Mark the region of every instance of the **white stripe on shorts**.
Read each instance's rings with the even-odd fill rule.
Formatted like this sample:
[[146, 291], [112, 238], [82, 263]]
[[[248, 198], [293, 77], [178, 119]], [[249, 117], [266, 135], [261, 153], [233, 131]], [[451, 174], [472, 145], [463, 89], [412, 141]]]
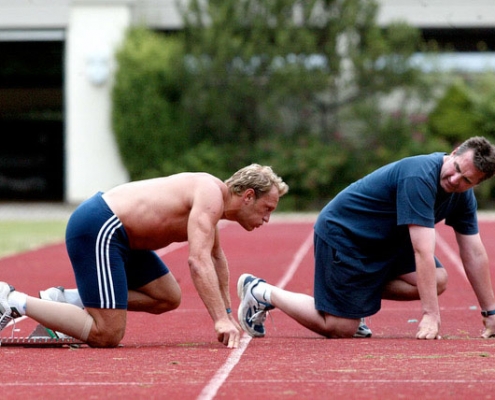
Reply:
[[112, 237], [116, 230], [120, 228], [123, 225], [115, 214], [102, 226], [98, 234], [95, 251], [98, 282], [98, 286], [100, 297], [100, 302], [101, 308], [105, 308], [112, 309], [116, 308], [115, 297], [112, 275], [111, 274], [110, 255], [109, 248]]

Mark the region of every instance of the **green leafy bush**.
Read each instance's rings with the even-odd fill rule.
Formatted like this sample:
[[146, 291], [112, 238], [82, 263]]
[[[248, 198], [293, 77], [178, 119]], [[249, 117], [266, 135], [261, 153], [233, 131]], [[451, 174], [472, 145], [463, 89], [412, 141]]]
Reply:
[[[428, 118], [428, 128], [432, 136], [447, 141], [450, 147], [444, 151], [450, 152], [453, 148], [472, 136], [483, 136], [495, 144], [495, 80], [491, 74], [472, 75], [469, 79], [463, 78], [457, 78], [447, 89]], [[495, 196], [495, 178], [476, 186], [475, 190], [480, 208], [493, 208]]]
[[137, 179], [160, 174], [163, 160], [173, 160], [189, 147], [189, 121], [181, 102], [183, 89], [187, 84], [187, 75], [184, 70], [182, 45], [179, 38], [165, 38], [146, 29], [129, 29], [124, 45], [117, 54], [118, 67], [113, 92], [113, 126], [124, 163], [128, 170], [132, 179]]
[[428, 123], [430, 131], [436, 136], [447, 138], [452, 145], [459, 144], [470, 137], [477, 134], [480, 130], [479, 120], [474, 113], [475, 105], [467, 87], [462, 81], [457, 81], [449, 87], [434, 109], [430, 114]]
[[[345, 0], [346, 8], [341, 10], [338, 2], [328, 2], [330, 21], [323, 18], [319, 29], [288, 25], [284, 19], [266, 21], [254, 19], [252, 29], [246, 29], [238, 8], [228, 2], [209, 2], [209, 6], [218, 7], [211, 25], [195, 25], [191, 13], [184, 32], [173, 37], [138, 28], [130, 29], [117, 57], [118, 66], [113, 93], [113, 124], [122, 158], [133, 180], [171, 174], [183, 171], [206, 171], [226, 180], [237, 169], [253, 162], [272, 166], [291, 187], [278, 208], [285, 210], [317, 210], [346, 186], [382, 165], [407, 156], [436, 151], [451, 151], [453, 145], [475, 134], [493, 135], [495, 130], [495, 93], [488, 77], [474, 89], [461, 81], [451, 86], [427, 118], [424, 103], [433, 102], [429, 91], [433, 86], [418, 71], [408, 67], [408, 57], [414, 52], [417, 35], [415, 30], [400, 23], [383, 30], [372, 26], [373, 7], [371, 3], [357, 15], [350, 11], [360, 0]], [[483, 184], [479, 189], [480, 204], [488, 204], [493, 196], [492, 184]], [[324, 55], [328, 63], [313, 69], [307, 67], [308, 54]], [[336, 54], [338, 38], [349, 38], [347, 54]], [[268, 11], [279, 6], [288, 7], [296, 0], [285, 0], [277, 4], [263, 0]], [[305, 3], [305, 15], [311, 15], [312, 3]], [[341, 64], [353, 61], [348, 71], [341, 70]]]

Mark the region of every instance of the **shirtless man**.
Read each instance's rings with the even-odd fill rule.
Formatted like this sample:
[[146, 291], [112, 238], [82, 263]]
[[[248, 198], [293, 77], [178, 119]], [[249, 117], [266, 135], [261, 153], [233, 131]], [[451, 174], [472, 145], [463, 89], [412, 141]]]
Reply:
[[232, 315], [229, 291], [229, 273], [227, 261], [220, 244], [217, 223], [222, 219], [237, 221], [246, 231], [251, 231], [269, 221], [270, 215], [276, 208], [280, 197], [288, 191], [288, 186], [269, 167], [253, 164], [240, 170], [224, 182], [208, 173], [182, 173], [166, 177], [127, 183], [103, 193], [97, 193], [78, 207], [69, 220], [66, 233], [66, 245], [76, 278], [77, 289], [51, 288], [41, 293], [59, 292], [56, 301], [47, 301], [16, 291], [8, 283], [0, 282], [0, 331], [11, 319], [21, 315], [26, 315], [48, 328], [78, 339], [93, 347], [116, 347], [125, 334], [127, 311], [138, 311], [159, 314], [178, 308], [181, 300], [181, 290], [175, 278], [154, 251], [176, 242], [188, 241], [189, 247], [188, 263], [193, 282], [213, 321], [218, 340], [230, 348], [238, 347], [242, 330]]

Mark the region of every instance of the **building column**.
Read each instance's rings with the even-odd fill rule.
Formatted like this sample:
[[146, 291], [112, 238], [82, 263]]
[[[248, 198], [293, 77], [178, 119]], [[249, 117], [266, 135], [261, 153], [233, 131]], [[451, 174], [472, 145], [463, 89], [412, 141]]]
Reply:
[[131, 25], [133, 0], [73, 0], [71, 4], [66, 40], [65, 75], [65, 201], [69, 203], [79, 203], [98, 191], [104, 191], [129, 180], [129, 176], [121, 161], [111, 123], [111, 94], [116, 63], [115, 54], [124, 37], [126, 29]]

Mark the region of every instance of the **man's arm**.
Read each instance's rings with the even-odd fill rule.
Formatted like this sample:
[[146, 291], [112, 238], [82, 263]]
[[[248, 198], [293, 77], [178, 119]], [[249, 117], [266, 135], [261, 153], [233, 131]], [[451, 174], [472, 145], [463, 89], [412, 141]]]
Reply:
[[[456, 232], [456, 238], [459, 248], [460, 256], [468, 279], [474, 291], [482, 310], [495, 310], [495, 299], [491, 282], [488, 257], [486, 251], [479, 234], [473, 235], [463, 235]], [[495, 334], [495, 316], [483, 317], [483, 322], [485, 326], [485, 330], [482, 336], [487, 338]]]
[[238, 347], [240, 339], [240, 333], [227, 314], [225, 304], [218, 277], [212, 258], [212, 252], [216, 239], [216, 226], [223, 211], [223, 196], [216, 183], [209, 186], [207, 182], [194, 196], [188, 222], [189, 257], [188, 261], [193, 282], [215, 325], [218, 340], [230, 347]]
[[215, 241], [213, 247], [212, 254], [212, 258], [215, 268], [219, 283], [220, 290], [224, 303], [224, 307], [230, 310], [229, 316], [234, 324], [238, 327], [239, 331], [242, 332], [242, 329], [235, 319], [232, 313], [231, 307], [230, 286], [229, 284], [230, 280], [230, 272], [228, 266], [228, 262], [223, 250], [220, 245], [219, 232], [217, 226], [215, 234]]
[[422, 307], [423, 316], [419, 325], [416, 337], [419, 339], [435, 339], [439, 338], [440, 320], [440, 313], [438, 300], [436, 276], [434, 256], [435, 244], [435, 229], [416, 225], [409, 225], [409, 231], [414, 252], [416, 266], [417, 286]]

